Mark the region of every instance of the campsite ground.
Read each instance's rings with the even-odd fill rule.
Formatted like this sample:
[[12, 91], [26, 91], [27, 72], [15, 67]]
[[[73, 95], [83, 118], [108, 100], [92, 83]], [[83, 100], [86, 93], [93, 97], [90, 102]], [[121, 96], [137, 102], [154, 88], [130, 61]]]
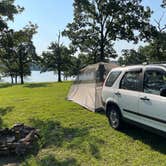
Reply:
[[[31, 155], [27, 155], [24, 159], [19, 157], [18, 160], [23, 166], [34, 166], [38, 165], [42, 166], [71, 165], [71, 166], [78, 165], [107, 165], [116, 166], [120, 165], [133, 166], [140, 165], [153, 166], [155, 165], [166, 166], [166, 142], [165, 138], [160, 137], [138, 128], [130, 126], [120, 132], [114, 130], [109, 127], [106, 117], [102, 114], [89, 112], [78, 105], [65, 100], [69, 88], [72, 82], [66, 82], [64, 83], [55, 83], [27, 84], [10, 87], [10, 85], [2, 84], [0, 88], [0, 127], [11, 126], [17, 122], [25, 123], [39, 128], [41, 137], [38, 147]], [[9, 159], [0, 157], [0, 165], [8, 164]]]

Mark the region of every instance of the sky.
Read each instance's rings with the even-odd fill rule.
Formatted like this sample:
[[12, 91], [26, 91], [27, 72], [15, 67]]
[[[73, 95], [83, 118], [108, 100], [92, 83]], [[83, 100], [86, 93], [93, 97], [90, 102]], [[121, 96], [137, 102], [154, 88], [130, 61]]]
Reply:
[[[37, 53], [40, 54], [44, 51], [46, 51], [49, 45], [52, 41], [56, 41], [59, 31], [63, 31], [68, 23], [72, 21], [73, 17], [73, 0], [16, 0], [15, 4], [19, 5], [24, 7], [25, 9], [22, 13], [15, 16], [15, 18], [14, 22], [9, 22], [9, 27], [18, 30], [22, 28], [26, 25], [27, 25], [29, 21], [38, 25], [39, 26], [38, 31], [38, 33], [34, 36], [33, 40], [36, 47]], [[154, 25], [154, 19], [159, 19], [162, 15], [164, 11], [166, 12], [166, 9], [162, 9], [160, 6], [162, 0], [143, 0], [143, 5], [148, 6], [155, 12], [152, 16], [151, 21]], [[117, 41], [114, 46], [115, 50], [117, 51], [118, 55], [121, 55], [121, 50], [126, 49], [136, 49], [141, 45], [145, 45], [145, 43], [141, 42], [139, 44], [135, 45], [133, 43], [129, 43], [124, 41]], [[67, 45], [70, 41], [66, 38], [63, 38], [63, 43]], [[166, 23], [166, 13], [163, 20], [163, 24]]]

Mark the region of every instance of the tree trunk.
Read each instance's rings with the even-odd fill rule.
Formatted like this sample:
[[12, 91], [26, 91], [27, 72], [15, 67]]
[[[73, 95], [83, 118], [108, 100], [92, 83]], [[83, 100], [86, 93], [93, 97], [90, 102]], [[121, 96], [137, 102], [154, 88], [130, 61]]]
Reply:
[[105, 48], [104, 41], [104, 33], [103, 35], [104, 31], [104, 28], [102, 24], [101, 26], [101, 35], [100, 48], [100, 61], [102, 61], [103, 62], [105, 58], [104, 51], [104, 46]]
[[21, 84], [24, 84], [24, 77], [22, 73], [20, 74]]
[[58, 82], [62, 82], [61, 77], [61, 71], [62, 70], [58, 69]]
[[160, 50], [160, 43], [158, 41], [156, 45], [156, 49], [157, 55], [156, 53], [157, 57], [155, 59], [158, 61], [162, 61], [162, 54]]
[[97, 63], [97, 59], [96, 61], [97, 57], [96, 56], [98, 55], [94, 54], [93, 57], [93, 62], [94, 64]]
[[14, 82], [13, 80], [13, 76], [11, 74], [11, 82], [12, 86]]
[[66, 81], [67, 81], [68, 77], [66, 76], [65, 75], [63, 80]]
[[59, 31], [58, 42], [58, 67], [57, 65], [58, 69], [57, 67], [58, 71], [58, 82], [62, 82], [61, 77], [61, 55], [60, 42], [60, 33]]
[[21, 84], [24, 84], [24, 69], [23, 65], [22, 56], [20, 52], [19, 63], [19, 70], [21, 82]]
[[100, 61], [103, 62], [105, 58], [104, 57], [104, 45], [102, 41], [101, 44], [101, 48], [100, 57]]
[[15, 84], [17, 84], [17, 76], [15, 76]]

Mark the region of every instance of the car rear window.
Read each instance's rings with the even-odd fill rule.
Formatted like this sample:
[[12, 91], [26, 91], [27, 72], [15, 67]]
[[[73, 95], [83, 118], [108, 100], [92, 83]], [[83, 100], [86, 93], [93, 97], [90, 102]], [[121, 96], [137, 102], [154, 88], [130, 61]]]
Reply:
[[114, 83], [117, 79], [121, 73], [121, 71], [115, 71], [111, 72], [106, 81], [105, 86], [110, 87], [112, 87]]

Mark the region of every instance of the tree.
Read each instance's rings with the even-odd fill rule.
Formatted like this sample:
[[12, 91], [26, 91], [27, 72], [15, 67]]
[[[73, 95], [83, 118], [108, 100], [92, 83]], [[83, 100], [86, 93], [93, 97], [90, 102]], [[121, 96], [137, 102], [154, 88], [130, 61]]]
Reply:
[[15, 64], [13, 60], [13, 56], [14, 50], [12, 50], [13, 46], [13, 40], [12, 38], [13, 32], [12, 30], [8, 30], [7, 21], [11, 20], [12, 22], [14, 19], [14, 15], [19, 13], [23, 11], [25, 9], [19, 6], [14, 5], [15, 0], [1, 0], [0, 3], [0, 51], [1, 67], [1, 72], [7, 76], [11, 76], [12, 84], [13, 82], [13, 76], [14, 68]]
[[162, 3], [162, 5], [161, 6], [165, 8], [166, 6], [166, 0], [163, 0]]
[[21, 80], [21, 84], [24, 84], [24, 76], [28, 74], [29, 76], [30, 74], [30, 66], [29, 66], [32, 61], [36, 58], [37, 58], [36, 51], [35, 53], [35, 48], [32, 42], [30, 41], [28, 42], [24, 42], [20, 43], [17, 49], [18, 49], [17, 52], [17, 60], [19, 71], [19, 75]]
[[163, 18], [164, 18], [164, 12], [162, 16], [161, 16], [159, 20], [157, 20], [155, 19], [156, 26], [156, 30], [152, 36], [152, 38], [147, 46], [146, 46], [141, 49], [141, 53], [145, 56], [146, 56], [148, 61], [151, 62], [153, 62], [166, 61], [166, 25], [162, 25], [161, 23]]
[[14, 5], [15, 0], [1, 0], [0, 3], [0, 32], [1, 32], [5, 29], [7, 28], [7, 21], [9, 20], [13, 20], [14, 18], [14, 14], [17, 14], [23, 11], [24, 8], [23, 8], [19, 6]]
[[147, 61], [147, 57], [146, 55], [142, 53], [142, 49], [143, 49], [145, 48], [141, 47], [137, 50], [139, 51], [137, 51], [133, 49], [126, 50], [122, 50], [122, 56], [118, 59], [118, 63], [121, 65], [131, 65], [142, 64], [142, 63]]
[[71, 41], [72, 46], [77, 48], [81, 52], [86, 53], [87, 56], [92, 56], [93, 62], [104, 61], [108, 58], [112, 57], [113, 59], [117, 56], [115, 51], [113, 48], [113, 42], [117, 40], [126, 39], [124, 40], [138, 42], [139, 39], [149, 38], [154, 27], [149, 24], [149, 19], [152, 13], [149, 7], [146, 8], [141, 5], [141, 0], [122, 0], [124, 1], [116, 0], [75, 0], [73, 6], [74, 4], [74, 17], [73, 22], [68, 24], [66, 30], [64, 30], [63, 35], [68, 37]]
[[67, 77], [77, 76], [79, 73], [81, 68], [82, 69], [84, 67], [84, 63], [82, 62], [84, 62], [82, 58], [81, 56], [80, 58], [80, 54], [78, 57], [74, 56], [70, 56], [70, 60], [68, 61], [67, 68], [63, 71], [64, 77], [65, 78], [67, 79]]
[[150, 40], [149, 41], [148, 45], [147, 45], [143, 47], [139, 47], [138, 51], [134, 50], [123, 50], [123, 55], [118, 60], [120, 64], [130, 65], [133, 64], [139, 64], [143, 62], [157, 62], [166, 61], [166, 25], [162, 25], [162, 20], [164, 17], [165, 13], [164, 12], [160, 18], [161, 19], [156, 20], [156, 19], [154, 20], [156, 24], [155, 27], [156, 27], [155, 30], [152, 35]]
[[30, 24], [26, 26], [26, 27], [19, 31], [15, 33], [16, 55], [16, 61], [18, 66], [20, 79], [21, 79], [21, 84], [24, 84], [24, 77], [26, 74], [30, 74], [30, 67], [31, 63], [33, 63], [38, 60], [38, 57], [36, 53], [35, 47], [32, 40], [34, 34], [36, 33], [37, 25], [35, 24], [30, 23]]
[[164, 32], [160, 32], [162, 33], [157, 33], [157, 36], [153, 38], [153, 40], [147, 45], [143, 47], [139, 47], [138, 51], [132, 49], [128, 50], [123, 50], [123, 54], [122, 55], [118, 60], [119, 64], [122, 65], [129, 65], [140, 64], [144, 62], [149, 62], [147, 63], [153, 62], [157, 62], [166, 61], [166, 33]]
[[60, 34], [59, 32], [58, 40], [56, 42], [52, 42], [48, 48], [50, 50], [46, 52], [43, 52], [41, 61], [42, 63], [42, 70], [43, 72], [48, 71], [57, 71], [58, 73], [58, 82], [60, 82], [62, 81], [61, 76], [63, 71], [67, 71], [70, 64], [69, 62], [71, 61], [71, 50], [69, 49], [60, 42]]
[[165, 13], [163, 13], [163, 15], [159, 18], [161, 19], [157, 20], [155, 18], [156, 26], [156, 32], [155, 32], [149, 45], [149, 52], [151, 55], [151, 59], [153, 59], [155, 61], [165, 61], [166, 59], [166, 25], [162, 26], [161, 24], [162, 20], [164, 17]]
[[23, 77], [30, 74], [30, 63], [31, 63], [38, 58], [35, 52], [35, 48], [32, 41], [33, 34], [37, 33], [36, 32], [36, 25], [31, 24], [28, 26], [19, 31], [14, 32], [13, 30], [5, 30], [2, 34], [0, 38], [0, 60], [2, 64], [1, 68], [1, 72], [2, 72], [4, 76], [10, 76], [12, 81], [11, 81], [13, 84], [13, 78], [15, 78], [15, 82], [17, 83], [17, 76], [19, 75], [21, 79], [21, 84], [25, 83], [24, 82]]
[[11, 82], [13, 85], [13, 78], [16, 77], [17, 65], [15, 59], [16, 51], [15, 53], [14, 36], [14, 31], [12, 30], [4, 30], [0, 38], [0, 60], [1, 64], [0, 66], [1, 66], [0, 70], [3, 76], [10, 76], [11, 78]]
[[19, 31], [15, 32], [12, 30], [8, 30], [7, 22], [8, 20], [12, 20], [12, 22], [14, 18], [14, 14], [16, 14], [21, 12], [25, 9], [18, 6], [14, 5], [15, 0], [1, 0], [0, 3], [0, 59], [1, 63], [3, 63], [1, 66], [1, 71], [2, 71], [4, 75], [9, 75], [11, 76], [12, 84], [13, 82], [13, 77], [15, 77], [15, 82], [17, 82], [17, 76], [19, 75], [21, 79], [21, 84], [25, 83], [24, 82], [23, 78], [25, 75], [30, 74], [29, 64], [33, 62], [33, 60], [37, 57], [35, 52], [35, 48], [32, 41], [33, 35], [36, 33], [37, 25], [30, 22], [26, 27]]
[[151, 62], [157, 62], [166, 61], [166, 34], [165, 32], [163, 33], [158, 34], [158, 36], [154, 39], [153, 40], [153, 41], [149, 43], [150, 44], [144, 47], [143, 48], [142, 50], [144, 55], [148, 57], [148, 61]]
[[35, 50], [32, 40], [33, 35], [37, 32], [36, 31], [37, 26], [31, 23], [21, 30], [15, 32], [12, 30], [5, 30], [0, 37], [0, 60], [3, 64], [3, 67], [2, 65], [1, 70], [4, 76], [10, 76], [13, 84], [13, 78], [15, 78], [15, 82], [17, 83], [17, 76], [19, 75], [21, 79], [21, 84], [25, 83], [24, 82], [23, 77], [30, 74], [30, 64], [35, 60], [37, 60], [37, 56]]

